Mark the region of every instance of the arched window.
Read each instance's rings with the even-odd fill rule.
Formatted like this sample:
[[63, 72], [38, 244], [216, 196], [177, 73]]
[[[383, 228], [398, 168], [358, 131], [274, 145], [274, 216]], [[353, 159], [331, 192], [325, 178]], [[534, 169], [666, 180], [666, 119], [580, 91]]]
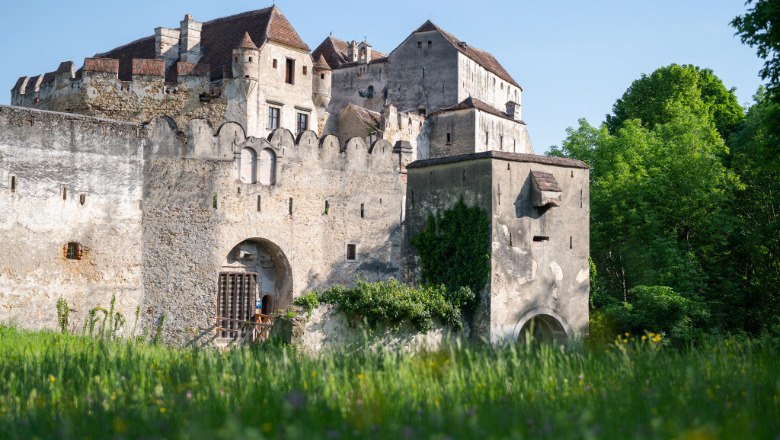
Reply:
[[260, 152], [258, 160], [258, 183], [265, 185], [274, 185], [276, 178], [276, 156], [274, 151], [267, 148]]
[[240, 166], [240, 178], [241, 182], [251, 184], [256, 182], [256, 168], [257, 156], [255, 152], [252, 148], [243, 148], [241, 153]]

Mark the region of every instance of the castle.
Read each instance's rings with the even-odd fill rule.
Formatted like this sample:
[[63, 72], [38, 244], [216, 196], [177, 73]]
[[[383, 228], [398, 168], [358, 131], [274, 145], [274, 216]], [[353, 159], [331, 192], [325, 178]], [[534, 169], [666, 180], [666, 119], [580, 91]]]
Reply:
[[399, 279], [415, 283], [419, 270], [410, 238], [424, 228], [428, 214], [451, 207], [458, 199], [483, 208], [491, 218], [491, 277], [480, 298], [472, 335], [497, 342], [516, 338], [531, 321], [555, 339], [587, 332], [589, 280], [588, 167], [579, 161], [535, 155], [521, 113], [521, 88], [496, 59], [427, 21], [387, 55], [365, 42], [344, 41], [329, 35], [313, 52], [276, 6], [201, 23], [188, 14], [177, 28], [156, 28], [154, 34], [85, 60], [81, 67], [64, 61], [55, 72], [19, 79], [11, 91], [12, 106], [0, 106], [0, 234], [5, 252], [0, 255], [0, 320], [31, 328], [53, 327], [56, 301], [61, 297], [71, 303], [76, 320], [116, 295], [118, 310], [129, 317], [140, 305], [142, 324], [151, 325], [166, 315], [165, 339], [181, 345], [213, 332], [216, 318], [245, 319], [259, 303], [265, 314], [281, 310], [306, 291], [366, 280]]

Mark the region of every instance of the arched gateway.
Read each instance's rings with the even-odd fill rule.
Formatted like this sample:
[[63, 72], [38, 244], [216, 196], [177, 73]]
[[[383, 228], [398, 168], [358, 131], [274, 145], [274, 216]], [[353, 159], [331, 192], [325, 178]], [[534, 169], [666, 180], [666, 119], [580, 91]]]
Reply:
[[516, 328], [516, 337], [518, 341], [523, 342], [529, 341], [542, 343], [553, 342], [562, 343], [566, 341], [567, 335], [566, 329], [560, 318], [551, 311], [541, 310], [537, 310], [526, 315], [527, 317], [521, 320]]
[[216, 316], [218, 336], [223, 338], [236, 339], [246, 336], [245, 331], [259, 313], [262, 320], [267, 321], [269, 315], [280, 307], [284, 307], [292, 303], [292, 277], [289, 263], [283, 251], [274, 243], [266, 239], [252, 238], [244, 241], [235, 246], [228, 254], [218, 277], [216, 297]]

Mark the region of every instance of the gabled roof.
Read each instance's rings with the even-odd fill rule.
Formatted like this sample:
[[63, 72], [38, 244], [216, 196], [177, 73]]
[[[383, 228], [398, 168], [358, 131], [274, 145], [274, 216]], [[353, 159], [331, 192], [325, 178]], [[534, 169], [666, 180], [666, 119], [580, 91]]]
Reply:
[[[307, 52], [311, 49], [306, 45], [280, 10], [274, 6], [217, 19], [203, 23], [201, 35], [201, 51], [202, 57], [198, 64], [207, 64], [211, 66], [211, 79], [223, 78], [224, 67], [231, 68], [232, 50], [241, 44], [244, 34], [248, 33], [253, 43], [262, 45], [268, 40]], [[119, 75], [121, 79], [130, 80], [132, 73], [131, 59], [135, 58], [142, 59], [155, 59], [155, 36], [149, 36], [95, 56], [98, 57], [120, 59]]]
[[428, 20], [412, 33], [437, 31], [454, 47], [463, 54], [476, 62], [480, 65], [500, 78], [521, 89], [521, 87], [501, 65], [492, 54], [480, 49], [470, 46], [463, 41], [434, 24], [431, 20]]
[[469, 96], [468, 98], [453, 106], [439, 110], [430, 114], [432, 116], [447, 112], [469, 109], [475, 109], [501, 117], [510, 119], [506, 113], [499, 110], [487, 103], [476, 98]]
[[[312, 59], [317, 59], [321, 56], [323, 56], [331, 69], [337, 69], [343, 67], [347, 67], [358, 63], [348, 60], [348, 52], [349, 44], [347, 41], [341, 40], [331, 35], [325, 38], [321, 44], [316, 48], [312, 54]], [[386, 61], [387, 55], [376, 50], [372, 46], [372, 55], [371, 63], [381, 62]]]
[[379, 128], [380, 124], [381, 117], [380, 113], [372, 111], [356, 105], [350, 103], [340, 112], [350, 111], [354, 112], [363, 122], [370, 126], [374, 128]]

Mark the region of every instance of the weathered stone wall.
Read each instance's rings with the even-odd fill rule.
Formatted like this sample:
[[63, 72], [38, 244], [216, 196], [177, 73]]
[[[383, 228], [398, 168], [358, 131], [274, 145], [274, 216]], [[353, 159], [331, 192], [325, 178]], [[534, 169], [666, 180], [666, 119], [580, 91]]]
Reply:
[[332, 93], [330, 102], [327, 111], [335, 115], [349, 103], [377, 112], [381, 112], [385, 103], [385, 91], [388, 85], [388, 79], [389, 67], [387, 62], [376, 62], [378, 63], [360, 64], [354, 66], [344, 67], [334, 70], [332, 74]]
[[[181, 130], [171, 118], [157, 118], [144, 126], [18, 108], [0, 107], [0, 171], [3, 182], [3, 214], [0, 238], [13, 250], [0, 258], [0, 320], [26, 319], [22, 324], [33, 328], [56, 325], [54, 304], [61, 295], [75, 308], [74, 321], [80, 321], [90, 307], [106, 305], [115, 292], [121, 311], [129, 318], [140, 303], [145, 325], [154, 325], [166, 314], [166, 341], [180, 344], [214, 336], [210, 328], [216, 317], [216, 281], [221, 270], [236, 270], [234, 248], [248, 240], [259, 245], [276, 261], [276, 279], [271, 281], [273, 310], [284, 308], [306, 290], [326, 288], [336, 283], [349, 285], [359, 278], [374, 280], [400, 277], [403, 190], [399, 169], [400, 159], [389, 142], [380, 139], [371, 149], [358, 137], [343, 144], [332, 135], [319, 140], [313, 132], [306, 132], [295, 142], [291, 133], [280, 128], [268, 140], [246, 137], [242, 126], [228, 122], [215, 131], [206, 120], [193, 120]], [[266, 164], [258, 159], [257, 178], [245, 183], [240, 178], [240, 162], [242, 150], [253, 149], [259, 159], [272, 152], [276, 159], [272, 181], [263, 181]], [[65, 260], [62, 249], [70, 241], [78, 241], [85, 248], [83, 261]], [[347, 244], [356, 245], [356, 259], [347, 261]], [[67, 200], [62, 201], [61, 185], [68, 185]], [[86, 194], [86, 203], [81, 206], [77, 195]], [[9, 187], [12, 175], [16, 177], [14, 191]]]
[[468, 329], [457, 331], [447, 327], [440, 326], [426, 332], [419, 332], [407, 323], [396, 330], [381, 326], [376, 329], [369, 329], [361, 325], [350, 325], [346, 317], [332, 305], [323, 305], [313, 310], [311, 317], [303, 313], [291, 319], [281, 318], [274, 330], [274, 335], [289, 343], [293, 344], [309, 355], [315, 355], [331, 351], [354, 349], [388, 350], [406, 352], [425, 350], [437, 350], [449, 343], [455, 344], [466, 339], [468, 335]]
[[[469, 109], [451, 111], [435, 114], [426, 119], [426, 123], [431, 148], [428, 157], [419, 157], [422, 159], [461, 155], [475, 152], [476, 144], [476, 124], [477, 112]], [[446, 140], [449, 133], [449, 142]]]
[[[493, 341], [517, 339], [524, 324], [531, 318], [541, 314], [550, 316], [560, 322], [568, 337], [580, 336], [587, 333], [589, 284], [589, 170], [578, 163], [562, 165], [494, 158], [492, 166], [493, 186], [491, 310], [491, 336]], [[552, 174], [562, 189], [560, 206], [541, 208], [532, 206], [532, 185], [530, 171], [542, 171]]]
[[507, 102], [512, 101], [520, 104], [522, 91], [517, 87], [505, 81], [486, 69], [481, 65], [459, 51], [457, 68], [458, 72], [457, 91], [457, 103], [469, 97], [476, 98], [490, 104], [499, 110], [505, 110]]
[[[542, 315], [550, 316], [560, 323], [568, 336], [577, 336], [587, 332], [589, 275], [588, 169], [579, 161], [492, 151], [454, 158], [434, 159], [412, 163], [408, 168], [407, 205], [407, 245], [404, 258], [407, 280], [416, 280], [417, 257], [408, 240], [424, 228], [429, 214], [451, 208], [461, 196], [467, 205], [482, 207], [491, 218], [491, 279], [481, 296], [472, 327], [472, 336], [496, 342], [517, 339], [523, 325], [531, 318]], [[562, 206], [543, 208], [532, 207], [530, 175], [531, 170], [552, 172], [562, 189]]]
[[512, 120], [481, 111], [477, 111], [477, 121], [474, 143], [476, 148], [475, 152], [492, 150], [526, 154], [534, 154], [533, 149], [527, 129], [525, 124], [518, 121]]
[[[400, 112], [416, 112], [423, 109], [427, 114], [456, 104], [460, 101], [458, 94], [458, 68], [459, 52], [437, 31], [412, 34], [389, 55], [389, 67], [388, 94], [390, 103], [397, 107]], [[417, 43], [422, 43], [420, 48]]]
[[[3, 244], [0, 256], [0, 320], [30, 329], [57, 327], [56, 301], [63, 297], [72, 307], [71, 322], [80, 324], [90, 309], [97, 306], [108, 307], [112, 295], [116, 295], [117, 308], [132, 326], [135, 309], [143, 297], [141, 266], [142, 259], [141, 218], [144, 131], [142, 126], [58, 113], [0, 106], [0, 240]], [[66, 259], [64, 248], [70, 242], [80, 243], [83, 252], [81, 260]], [[16, 188], [10, 188], [13, 175]]]

